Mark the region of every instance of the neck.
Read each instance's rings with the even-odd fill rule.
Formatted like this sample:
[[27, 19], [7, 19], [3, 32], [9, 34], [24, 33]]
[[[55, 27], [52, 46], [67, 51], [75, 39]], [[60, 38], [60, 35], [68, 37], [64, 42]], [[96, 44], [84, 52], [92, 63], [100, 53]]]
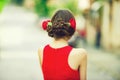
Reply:
[[55, 48], [66, 46], [68, 45], [68, 40], [62, 39], [56, 39], [58, 40], [55, 39], [51, 44], [52, 47], [57, 47]]

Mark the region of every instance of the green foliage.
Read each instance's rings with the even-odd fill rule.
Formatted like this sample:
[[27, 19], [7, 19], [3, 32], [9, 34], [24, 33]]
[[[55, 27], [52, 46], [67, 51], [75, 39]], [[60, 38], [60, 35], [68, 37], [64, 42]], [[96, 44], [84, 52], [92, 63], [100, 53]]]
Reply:
[[49, 6], [49, 12], [48, 16], [52, 16], [54, 11], [59, 7], [56, 6]]
[[72, 11], [74, 15], [75, 14], [78, 14], [79, 13], [77, 1], [75, 0], [71, 0], [66, 3], [68, 4], [65, 3], [63, 7], [68, 9]]
[[0, 12], [1, 12], [7, 2], [7, 0], [0, 0]]
[[39, 17], [40, 16], [45, 16], [43, 17], [48, 16], [48, 12], [49, 12], [48, 8], [47, 3], [48, 0], [35, 0], [35, 10]]
[[48, 0], [35, 0], [35, 10], [39, 17], [48, 17], [53, 15], [51, 14], [55, 13], [53, 12], [59, 9], [68, 9], [72, 11], [74, 15], [78, 14], [80, 11], [78, 8], [77, 0], [67, 0], [58, 4], [57, 2], [57, 4], [53, 3], [54, 4], [48, 3]]
[[62, 2], [58, 4], [54, 4], [49, 6], [49, 15], [51, 16], [54, 12], [55, 11], [59, 9], [67, 9], [71, 10], [74, 15], [76, 15], [80, 13], [80, 10], [78, 8], [77, 0], [68, 0], [64, 1], [62, 4]]
[[17, 5], [21, 5], [19, 6], [23, 5], [24, 0], [11, 0], [11, 3], [13, 3]]

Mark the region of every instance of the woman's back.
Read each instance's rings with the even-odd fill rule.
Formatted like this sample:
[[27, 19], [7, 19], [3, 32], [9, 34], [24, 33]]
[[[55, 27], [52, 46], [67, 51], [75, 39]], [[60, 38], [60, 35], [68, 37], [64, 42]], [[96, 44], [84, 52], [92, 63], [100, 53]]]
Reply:
[[69, 46], [65, 46], [60, 48], [55, 48], [57, 49], [50, 47], [52, 46], [49, 45], [45, 46], [43, 53], [43, 57], [42, 68], [44, 76], [44, 79], [47, 80], [80, 80], [79, 70], [74, 70], [69, 66], [68, 62], [68, 58], [70, 53], [72, 49], [73, 48]]

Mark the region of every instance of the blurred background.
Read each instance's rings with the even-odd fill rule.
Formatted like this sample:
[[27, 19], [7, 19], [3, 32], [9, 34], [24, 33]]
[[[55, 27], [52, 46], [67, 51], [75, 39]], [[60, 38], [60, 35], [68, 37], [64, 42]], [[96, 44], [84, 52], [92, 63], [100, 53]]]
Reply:
[[82, 47], [86, 49], [88, 53], [88, 65], [87, 76], [88, 80], [120, 80], [120, 26], [120, 0], [63, 0], [10, 0], [0, 0], [0, 80], [43, 80], [43, 78], [40, 67], [38, 58], [37, 51], [40, 46], [43, 46], [49, 43], [52, 39], [48, 37], [46, 32], [42, 30], [41, 26], [41, 22], [42, 20], [51, 18], [51, 17], [56, 10], [61, 9], [68, 9], [72, 11], [76, 19], [77, 25], [77, 29], [75, 34], [71, 39], [69, 42], [70, 45], [74, 47]]

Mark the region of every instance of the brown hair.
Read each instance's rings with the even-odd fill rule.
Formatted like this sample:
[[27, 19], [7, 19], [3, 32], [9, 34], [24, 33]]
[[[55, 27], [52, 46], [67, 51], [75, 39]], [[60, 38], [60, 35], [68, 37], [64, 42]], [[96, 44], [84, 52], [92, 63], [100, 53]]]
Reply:
[[47, 29], [48, 35], [51, 37], [57, 38], [56, 39], [65, 37], [69, 38], [74, 34], [75, 30], [76, 29], [74, 29], [69, 25], [67, 24], [71, 18], [75, 19], [71, 12], [67, 10], [58, 10], [53, 16], [51, 20], [52, 24], [52, 26], [48, 26]]

